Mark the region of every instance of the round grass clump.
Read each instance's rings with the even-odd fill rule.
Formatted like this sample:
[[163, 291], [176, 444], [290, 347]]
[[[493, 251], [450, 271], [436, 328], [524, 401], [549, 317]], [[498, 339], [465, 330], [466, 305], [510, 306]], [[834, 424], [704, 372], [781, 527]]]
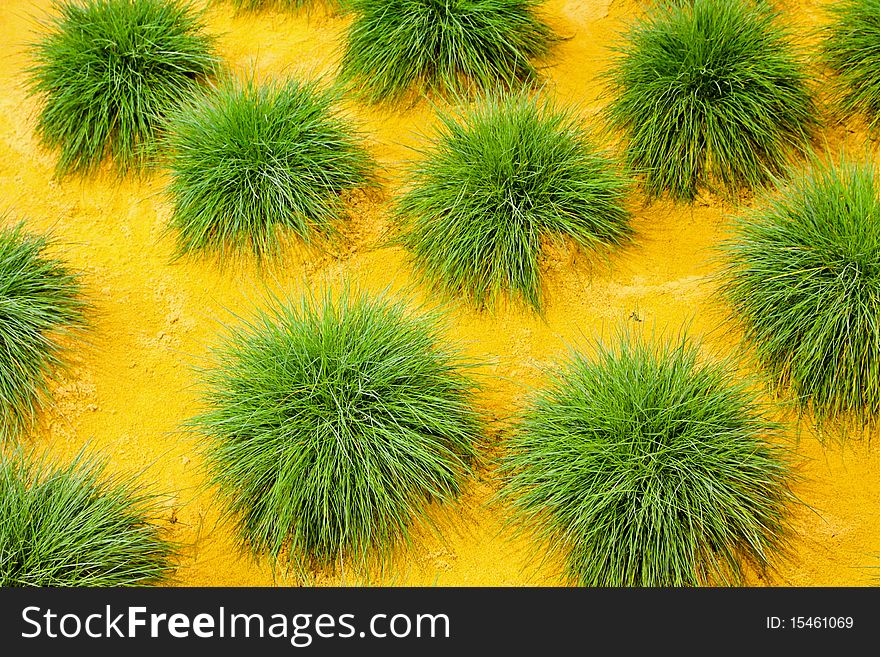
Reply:
[[[268, 8], [291, 9], [298, 9], [302, 7], [314, 4], [314, 0], [230, 0], [235, 9], [256, 10]], [[327, 0], [327, 2], [334, 5], [338, 2], [344, 2], [348, 0]]]
[[229, 79], [175, 115], [170, 124], [169, 134], [171, 179], [169, 190], [175, 208], [170, 225], [177, 231], [178, 252], [246, 252], [261, 256], [275, 253], [287, 231], [308, 241], [333, 235], [344, 210], [341, 193], [369, 184], [372, 173], [372, 160], [359, 142], [353, 126], [333, 108], [337, 96], [312, 82], [262, 83]]
[[580, 246], [593, 250], [626, 242], [631, 234], [625, 196], [628, 185], [605, 156], [596, 151], [573, 112], [554, 106], [551, 101], [520, 95], [484, 98], [465, 114], [442, 114], [433, 146], [422, 153], [423, 161], [412, 168], [409, 188], [399, 203], [397, 213], [402, 232], [401, 242], [408, 248], [425, 281], [481, 305], [493, 302], [501, 293], [513, 294], [535, 308], [541, 309], [540, 258], [544, 241], [569, 239]]
[[734, 378], [732, 362], [701, 363], [697, 347], [684, 338], [653, 344], [624, 335], [613, 348], [600, 344], [594, 361], [575, 353], [555, 370], [547, 387], [535, 393], [508, 442], [502, 465], [504, 481], [501, 493], [525, 527], [533, 529], [564, 557], [568, 579], [585, 586], [693, 586], [741, 581], [744, 561], [764, 569], [783, 548], [787, 532], [786, 505], [792, 498], [788, 484], [789, 469], [783, 449], [766, 441], [776, 431], [746, 386]]
[[721, 277], [721, 290], [744, 334], [744, 338], [761, 364], [770, 370], [780, 385], [789, 386], [795, 397], [819, 419], [846, 415], [868, 420], [880, 414], [880, 186], [875, 165], [844, 160], [835, 165], [815, 165], [760, 207], [743, 215], [735, 224], [735, 234], [724, 246], [726, 265]]
[[96, 168], [108, 154], [121, 172], [140, 166], [153, 154], [162, 124], [169, 111], [196, 89], [200, 81], [214, 72], [217, 63], [212, 39], [205, 34], [200, 15], [186, 3], [178, 0], [70, 0], [56, 3], [56, 14], [47, 25], [47, 30], [32, 47], [35, 64], [30, 70], [30, 89], [44, 100], [37, 124], [38, 137], [49, 147], [60, 151], [57, 167], [58, 173], [87, 172]]
[[832, 21], [825, 27], [825, 39], [823, 43], [824, 60], [836, 75], [835, 83], [840, 97], [842, 108], [847, 112], [857, 112], [867, 116], [871, 129], [876, 131], [880, 124], [880, 36], [880, 0], [845, 0], [827, 5]]
[[397, 101], [409, 91], [459, 95], [474, 89], [486, 89], [531, 81], [537, 77], [537, 70], [531, 60], [545, 55], [556, 37], [535, 11], [541, 2], [534, 0], [347, 0], [344, 6], [355, 14], [349, 33], [341, 65], [341, 77], [357, 88], [371, 101]]
[[652, 8], [632, 26], [617, 49], [618, 56], [609, 73], [612, 97], [606, 111], [610, 122], [627, 136], [626, 153], [629, 164], [644, 175], [644, 187], [651, 197], [666, 193], [678, 200], [693, 200], [701, 188], [732, 193], [764, 184], [784, 171], [791, 154], [804, 149], [817, 120], [815, 106], [809, 95], [804, 68], [789, 40], [789, 34], [768, 4], [746, 0], [695, 0], [691, 2], [665, 3]]
[[133, 479], [103, 476], [104, 464], [81, 454], [66, 466], [57, 466], [31, 453], [17, 452], [6, 455], [0, 454], [0, 587], [86, 587], [133, 586], [160, 583], [171, 574], [175, 547], [162, 537], [160, 530], [152, 521], [161, 511], [156, 496], [140, 492], [141, 486]]
[[446, 502], [457, 497], [470, 471], [480, 428], [472, 403], [472, 385], [460, 370], [466, 364], [442, 340], [433, 315], [411, 315], [400, 302], [345, 293], [334, 298], [328, 293], [320, 300], [306, 298], [259, 314], [253, 321], [233, 330], [226, 344], [218, 351], [216, 367], [206, 373], [208, 411], [192, 422], [193, 427], [210, 438], [204, 452], [211, 482], [217, 486], [228, 511], [235, 517], [239, 536], [255, 554], [268, 554], [275, 563], [283, 552], [298, 566], [328, 567], [341, 562], [357, 566], [380, 561], [399, 541], [406, 540], [412, 523], [426, 520], [429, 502]]
[[69, 336], [85, 326], [85, 301], [81, 298], [82, 287], [79, 276], [63, 262], [48, 255], [50, 243], [46, 237], [30, 234], [20, 225], [0, 229], [0, 445], [7, 440], [16, 440], [31, 429], [38, 413], [49, 395], [49, 383], [63, 364], [61, 357], [65, 347], [61, 337]]

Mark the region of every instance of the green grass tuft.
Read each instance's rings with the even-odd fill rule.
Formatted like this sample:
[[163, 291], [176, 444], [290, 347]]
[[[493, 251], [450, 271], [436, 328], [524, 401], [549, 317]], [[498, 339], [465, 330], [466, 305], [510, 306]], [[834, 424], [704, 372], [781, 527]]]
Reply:
[[543, 242], [568, 238], [581, 247], [593, 250], [627, 242], [631, 233], [629, 212], [624, 205], [628, 182], [619, 175], [611, 161], [594, 149], [575, 113], [542, 99], [519, 95], [482, 98], [469, 113], [441, 115], [433, 146], [422, 154], [423, 160], [412, 168], [409, 188], [399, 202], [397, 217], [402, 231], [401, 242], [408, 248], [424, 280], [454, 295], [460, 294], [479, 305], [490, 304], [502, 293], [516, 295], [536, 309], [541, 309], [540, 257]]
[[62, 363], [61, 356], [65, 348], [58, 338], [76, 332], [85, 326], [84, 312], [86, 308], [79, 276], [70, 270], [66, 264], [46, 254], [50, 244], [46, 237], [29, 234], [20, 223], [15, 227], [0, 229], [0, 444], [8, 440], [16, 441], [30, 430], [49, 393], [49, 383]]
[[[269, 8], [292, 9], [298, 9], [308, 5], [315, 4], [315, 0], [229, 0], [236, 9], [242, 9], [251, 11]], [[227, 0], [215, 0], [215, 2], [224, 2]], [[329, 2], [334, 2], [334, 0], [326, 0]]]
[[788, 386], [802, 405], [812, 410], [818, 420], [852, 415], [863, 421], [876, 418], [880, 412], [880, 181], [875, 164], [843, 160], [837, 165], [816, 165], [786, 186], [762, 206], [736, 220], [734, 235], [723, 247], [727, 265], [721, 273], [721, 291], [755, 356], [782, 386]]
[[104, 463], [80, 454], [70, 465], [61, 467], [50, 464], [45, 457], [35, 457], [32, 453], [17, 452], [0, 456], [0, 587], [86, 587], [135, 586], [160, 583], [171, 574], [175, 547], [160, 536], [160, 530], [151, 522], [160, 512], [156, 496], [140, 492], [141, 485], [132, 479], [104, 477]]
[[650, 196], [668, 195], [679, 200], [693, 200], [701, 188], [732, 193], [760, 186], [784, 171], [791, 156], [805, 148], [817, 121], [816, 109], [808, 91], [804, 67], [790, 42], [789, 33], [767, 4], [746, 0], [696, 0], [692, 2], [662, 3], [634, 22], [616, 50], [618, 55], [608, 74], [612, 96], [606, 111], [610, 123], [627, 136], [626, 156], [632, 168], [644, 174], [644, 187]]
[[880, 0], [845, 0], [829, 4], [827, 8], [832, 21], [824, 28], [825, 39], [822, 45], [825, 63], [836, 73], [835, 83], [842, 107], [847, 112], [858, 112], [867, 116], [871, 129], [875, 131], [880, 127], [880, 40]]
[[534, 395], [508, 443], [502, 462], [503, 487], [499, 496], [513, 507], [516, 519], [533, 529], [565, 558], [567, 578], [583, 586], [693, 586], [741, 581], [743, 561], [765, 569], [784, 548], [787, 533], [786, 506], [793, 498], [789, 488], [790, 467], [785, 450], [766, 441], [777, 432], [747, 387], [734, 379], [732, 362], [700, 363], [698, 348], [684, 338], [652, 344], [625, 334], [611, 347], [599, 344], [597, 356], [592, 361], [575, 352], [553, 372], [549, 385]]
[[341, 65], [341, 77], [362, 92], [366, 98], [374, 102], [399, 100], [409, 91], [459, 95], [471, 90], [513, 86], [536, 78], [537, 71], [531, 60], [545, 55], [557, 37], [537, 14], [538, 0], [347, 0], [344, 6], [355, 13]]
[[197, 88], [201, 80], [214, 73], [217, 65], [212, 39], [205, 34], [200, 15], [186, 3], [178, 0], [71, 0], [55, 3], [56, 12], [31, 50], [36, 64], [29, 69], [31, 91], [43, 100], [36, 131], [44, 144], [60, 151], [57, 166], [58, 173], [88, 172], [97, 168], [107, 155], [111, 155], [120, 173], [142, 166], [154, 153], [158, 136], [167, 113]]
[[309, 3], [312, 0], [231, 0], [232, 5], [236, 8], [241, 9], [254, 10], [269, 7], [294, 8], [299, 8]]
[[433, 315], [411, 315], [400, 302], [346, 293], [277, 306], [232, 331], [227, 342], [217, 353], [216, 367], [205, 373], [209, 410], [190, 424], [209, 439], [204, 450], [211, 483], [217, 486], [227, 509], [237, 521], [238, 534], [255, 555], [267, 553], [275, 564], [284, 553], [298, 567], [327, 567], [339, 563], [357, 567], [382, 560], [400, 540], [407, 540], [412, 523], [427, 520], [428, 502], [447, 502], [457, 497], [470, 471], [481, 424], [472, 406], [473, 387], [460, 368], [468, 365], [443, 342]]
[[351, 124], [332, 107], [338, 98], [313, 82], [259, 83], [229, 79], [215, 88], [206, 98], [201, 98], [176, 113], [170, 122], [169, 133], [171, 183], [168, 188], [175, 207], [171, 225], [176, 231], [180, 254], [208, 250], [223, 253], [246, 251], [259, 256], [275, 254], [287, 230], [309, 242], [336, 234], [335, 224], [345, 212], [340, 193], [370, 184], [373, 164]]

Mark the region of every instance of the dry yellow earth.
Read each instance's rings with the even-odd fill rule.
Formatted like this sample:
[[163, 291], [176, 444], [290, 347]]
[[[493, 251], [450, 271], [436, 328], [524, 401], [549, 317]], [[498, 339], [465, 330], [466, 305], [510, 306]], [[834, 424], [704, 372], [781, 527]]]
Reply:
[[[398, 111], [351, 104], [347, 109], [361, 124], [368, 146], [384, 171], [381, 192], [352, 199], [347, 245], [332, 253], [290, 251], [279, 271], [260, 272], [246, 264], [220, 271], [213, 261], [172, 261], [173, 242], [164, 232], [170, 213], [162, 172], [120, 180], [110, 169], [89, 178], [53, 179], [54, 154], [43, 149], [33, 137], [37, 103], [26, 94], [24, 69], [30, 64], [26, 45], [50, 8], [50, 0], [3, 0], [0, 10], [0, 209], [5, 224], [23, 220], [36, 231], [52, 230], [70, 262], [82, 271], [95, 307], [89, 347], [76, 351], [31, 444], [66, 460], [85, 445], [109, 458], [110, 468], [128, 473], [145, 469], [143, 484], [169, 494], [164, 520], [172, 536], [185, 545], [176, 578], [184, 585], [262, 585], [299, 583], [291, 576], [274, 576], [267, 563], [242, 556], [212, 494], [204, 490], [197, 439], [180, 431], [181, 423], [201, 409], [193, 365], [203, 364], [224, 323], [262, 302], [267, 289], [296, 296], [304, 287], [353, 280], [369, 290], [413, 288], [412, 273], [401, 250], [377, 247], [390, 226], [388, 208], [402, 179], [402, 168], [432, 126], [433, 112], [425, 100]], [[542, 382], [542, 368], [572, 345], [589, 349], [593, 335], [609, 335], [621, 325], [676, 330], [687, 322], [710, 350], [733, 350], [738, 338], [722, 326], [723, 311], [712, 298], [713, 247], [723, 238], [732, 208], [708, 196], [692, 206], [644, 202], [633, 198], [638, 243], [602, 265], [563, 250], [548, 255], [544, 264], [548, 303], [544, 319], [520, 309], [501, 309], [489, 315], [452, 304], [448, 309], [450, 338], [460, 342], [469, 355], [484, 360], [482, 406], [501, 425], [520, 405], [529, 388]], [[812, 509], [794, 511], [795, 536], [790, 557], [768, 581], [752, 576], [751, 584], [830, 586], [875, 584], [880, 557], [880, 451], [867, 437], [840, 446], [821, 443], [806, 429], [796, 442], [803, 479], [795, 491]], [[491, 472], [482, 471], [459, 506], [436, 511], [436, 531], [423, 530], [384, 572], [364, 577], [344, 572], [309, 580], [321, 584], [493, 585], [561, 584], [557, 560], [536, 561], [536, 545], [526, 537], [513, 540], [503, 532], [503, 513], [489, 502], [494, 489]], [[311, 11], [238, 13], [222, 1], [207, 8], [209, 30], [218, 35], [221, 53], [232, 69], [264, 76], [333, 76], [348, 19], [322, 7]], [[545, 3], [546, 18], [565, 38], [545, 64], [546, 92], [579, 107], [587, 122], [599, 128], [603, 71], [617, 32], [646, 4], [627, 0], [551, 0]], [[867, 139], [860, 125], [838, 125], [829, 120], [818, 147], [836, 151], [842, 144], [862, 153]], [[779, 2], [798, 33], [808, 38], [824, 17], [818, 2]]]

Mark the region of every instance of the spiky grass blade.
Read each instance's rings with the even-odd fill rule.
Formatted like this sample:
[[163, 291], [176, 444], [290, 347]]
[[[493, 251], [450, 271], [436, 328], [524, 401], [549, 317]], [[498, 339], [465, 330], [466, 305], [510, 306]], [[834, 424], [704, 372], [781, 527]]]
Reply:
[[574, 113], [545, 99], [520, 94], [484, 97], [469, 112], [443, 114], [432, 145], [411, 170], [408, 189], [399, 202], [397, 217], [402, 233], [400, 241], [409, 249], [423, 279], [453, 295], [461, 295], [479, 305], [492, 304], [501, 294], [515, 295], [535, 308], [541, 309], [540, 255], [543, 241], [568, 239], [580, 246], [593, 251], [626, 243], [631, 233], [625, 196], [628, 185], [609, 159], [595, 150]]
[[837, 164], [815, 164], [756, 209], [741, 216], [734, 225], [735, 234], [723, 247], [727, 266], [720, 272], [720, 289], [757, 360], [770, 371], [780, 385], [787, 386], [802, 405], [811, 409], [817, 419], [855, 417], [862, 421], [875, 420], [880, 412], [880, 188], [875, 164], [844, 159]]
[[876, 130], [880, 124], [880, 44], [880, 0], [844, 0], [826, 5], [832, 21], [825, 27], [825, 39], [823, 43], [824, 62], [836, 73], [835, 83], [842, 108], [847, 112], [866, 114], [872, 130]]
[[371, 101], [396, 101], [410, 91], [461, 95], [473, 89], [485, 90], [499, 86], [510, 87], [536, 78], [538, 72], [531, 60], [544, 56], [557, 38], [536, 12], [540, 2], [533, 0], [347, 0], [344, 6], [354, 12], [339, 74]]
[[21, 225], [0, 229], [0, 444], [8, 440], [17, 440], [29, 431], [49, 395], [49, 384], [58, 368], [62, 366], [63, 343], [60, 337], [74, 334], [84, 327], [86, 303], [82, 297], [82, 286], [79, 276], [63, 262], [48, 255], [50, 243], [46, 237], [30, 234]]
[[153, 522], [160, 512], [156, 496], [140, 492], [140, 486], [132, 479], [105, 476], [102, 462], [81, 454], [66, 466], [53, 465], [44, 457], [18, 451], [0, 455], [0, 587], [79, 587], [130, 586], [160, 583], [172, 573], [175, 546], [161, 536], [161, 531]]
[[804, 149], [816, 122], [816, 109], [808, 91], [806, 73], [787, 31], [768, 4], [746, 0], [695, 0], [687, 2], [659, 4], [633, 23], [617, 49], [618, 55], [608, 74], [611, 96], [606, 113], [611, 124], [627, 136], [626, 156], [632, 168], [644, 174], [644, 187], [651, 197], [667, 193], [675, 199], [692, 200], [702, 187], [730, 194], [764, 185], [773, 176], [783, 172], [791, 156]]
[[784, 450], [766, 441], [777, 432], [745, 385], [734, 380], [731, 362], [700, 363], [698, 348], [684, 337], [655, 344], [624, 334], [613, 346], [600, 345], [593, 361], [575, 352], [552, 373], [549, 385], [535, 393], [510, 439], [502, 463], [503, 486], [500, 497], [511, 504], [518, 522], [533, 529], [563, 555], [569, 580], [585, 586], [692, 586], [740, 581], [743, 560], [766, 568], [782, 549], [787, 532], [786, 505], [793, 499], [789, 487], [790, 467]]
[[333, 235], [344, 210], [341, 193], [370, 184], [373, 165], [352, 124], [333, 107], [337, 99], [334, 93], [320, 88], [317, 82], [258, 83], [252, 80], [228, 79], [201, 98], [174, 114], [169, 130], [171, 184], [168, 188], [175, 207], [171, 225], [176, 231], [179, 252], [248, 252], [260, 257], [275, 254], [282, 238], [290, 231], [308, 242]]
[[55, 2], [55, 14], [48, 23], [45, 31], [31, 47], [35, 64], [29, 70], [31, 91], [43, 100], [36, 131], [44, 144], [60, 151], [56, 169], [60, 174], [93, 171], [109, 154], [121, 172], [141, 166], [155, 152], [157, 137], [167, 113], [197, 88], [199, 81], [214, 73], [217, 63], [212, 39], [206, 35], [200, 15], [188, 4], [180, 0], [69, 0]]
[[232, 330], [225, 345], [216, 353], [216, 366], [205, 373], [209, 410], [192, 421], [192, 426], [209, 438], [204, 452], [211, 482], [217, 486], [228, 511], [235, 517], [240, 538], [255, 554], [269, 554], [274, 564], [285, 553], [297, 567], [325, 567], [340, 563], [357, 568], [381, 559], [401, 541], [406, 540], [412, 523], [425, 520], [429, 501], [446, 502], [456, 498], [469, 474], [481, 425], [472, 406], [472, 385], [460, 369], [467, 365], [443, 340], [432, 315], [413, 315], [399, 302], [347, 292], [281, 305]]

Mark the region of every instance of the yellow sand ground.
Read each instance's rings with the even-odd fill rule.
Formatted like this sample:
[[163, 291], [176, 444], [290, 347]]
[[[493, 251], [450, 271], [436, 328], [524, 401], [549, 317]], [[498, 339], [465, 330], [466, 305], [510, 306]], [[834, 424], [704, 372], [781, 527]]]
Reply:
[[[384, 173], [382, 191], [353, 199], [349, 244], [333, 254], [290, 252], [282, 272], [261, 274], [247, 265], [221, 272], [212, 262], [171, 262], [172, 242], [163, 232], [171, 208], [163, 194], [166, 178], [159, 173], [139, 179], [119, 179], [109, 170], [87, 179], [53, 180], [54, 155], [39, 146], [32, 133], [38, 105], [25, 94], [26, 44], [50, 5], [49, 0], [3, 0], [0, 10], [0, 210], [8, 224], [23, 219], [36, 231], [53, 230], [71, 263], [82, 270], [95, 308], [90, 346], [74, 355], [72, 367], [55, 389], [55, 402], [31, 443], [66, 459], [86, 445], [108, 457], [111, 469], [130, 472], [146, 468], [145, 483], [170, 494], [165, 520], [174, 538], [187, 545], [176, 576], [185, 585], [266, 585], [297, 582], [291, 577], [274, 577], [268, 565], [241, 555], [211, 493], [205, 493], [195, 439], [180, 432], [181, 423], [200, 410], [193, 366], [203, 363], [223, 324], [260, 303], [266, 289], [296, 295], [304, 286], [353, 279], [369, 290], [412, 287], [412, 274], [401, 250], [375, 248], [389, 226], [388, 207], [401, 181], [401, 169], [434, 121], [428, 102], [398, 112], [350, 104]], [[732, 209], [709, 197], [691, 206], [657, 203], [647, 206], [634, 197], [638, 243], [601, 267], [574, 253], [554, 252], [545, 259], [547, 308], [544, 320], [517, 308], [488, 314], [453, 305], [449, 309], [450, 337], [461, 342], [469, 354], [487, 361], [483, 407], [500, 422], [517, 409], [529, 387], [542, 383], [541, 369], [572, 344], [589, 348], [592, 335], [609, 335], [620, 325], [677, 329], [685, 323], [719, 353], [732, 349], [738, 338], [721, 329], [722, 310], [712, 299], [712, 248], [722, 239]], [[802, 432], [798, 446], [804, 480], [796, 491], [815, 511], [795, 510], [796, 537], [791, 555], [769, 584], [824, 586], [873, 584], [880, 558], [880, 450], [865, 439], [826, 448], [808, 432]], [[536, 546], [524, 537], [513, 541], [502, 533], [503, 514], [488, 503], [494, 488], [490, 472], [482, 472], [459, 506], [436, 512], [439, 532], [419, 532], [414, 547], [399, 556], [388, 570], [365, 579], [346, 573], [314, 580], [326, 584], [493, 585], [560, 584], [558, 562], [529, 559]], [[221, 54], [234, 69], [263, 76], [333, 76], [348, 19], [326, 10], [237, 14], [222, 2], [208, 9], [210, 31], [219, 35]], [[645, 4], [628, 0], [549, 0], [545, 5], [546, 18], [565, 38], [546, 63], [547, 93], [579, 107], [587, 121], [599, 126], [601, 79], [616, 32]], [[806, 35], [824, 19], [817, 2], [779, 3], [800, 34]], [[839, 126], [830, 121], [820, 142], [862, 150], [866, 139], [861, 126]]]

